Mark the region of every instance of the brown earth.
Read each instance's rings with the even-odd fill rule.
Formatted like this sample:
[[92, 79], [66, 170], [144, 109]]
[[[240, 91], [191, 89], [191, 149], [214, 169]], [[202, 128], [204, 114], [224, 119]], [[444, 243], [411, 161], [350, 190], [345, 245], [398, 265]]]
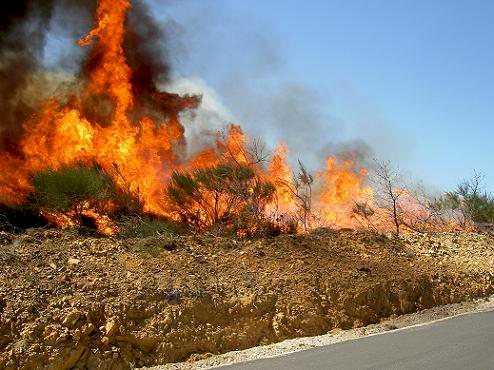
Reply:
[[362, 232], [319, 230], [307, 235], [283, 236], [271, 239], [248, 240], [208, 237], [157, 237], [134, 239], [82, 237], [73, 231], [39, 230], [33, 229], [21, 235], [0, 234], [0, 369], [25, 369], [121, 369], [203, 358], [210, 355], [279, 341], [289, 338], [323, 334], [335, 328], [350, 328], [377, 322], [382, 318], [449, 303], [476, 298], [494, 293], [494, 236], [487, 234], [463, 233], [411, 234], [397, 238]]

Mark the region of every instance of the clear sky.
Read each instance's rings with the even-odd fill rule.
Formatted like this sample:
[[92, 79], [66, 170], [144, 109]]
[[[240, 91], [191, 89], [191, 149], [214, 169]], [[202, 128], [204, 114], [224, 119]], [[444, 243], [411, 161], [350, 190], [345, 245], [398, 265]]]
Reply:
[[[158, 19], [174, 19], [178, 43], [173, 45], [175, 69], [182, 75], [201, 78], [217, 92], [225, 105], [240, 119], [261, 118], [248, 110], [270, 103], [262, 93], [286, 86], [298, 86], [314, 95], [317, 120], [326, 120], [327, 130], [313, 132], [317, 136], [328, 135], [328, 141], [362, 138], [372, 146], [377, 154], [392, 160], [406, 171], [432, 185], [451, 188], [460, 178], [470, 176], [474, 169], [484, 173], [490, 190], [494, 190], [494, 165], [492, 160], [494, 103], [494, 0], [429, 0], [425, 1], [375, 0], [207, 0], [174, 1], [150, 0]], [[245, 86], [245, 100], [253, 103], [240, 104], [242, 94], [231, 89]], [[249, 127], [264, 126], [265, 122], [240, 122]], [[300, 131], [306, 126], [301, 122]]]

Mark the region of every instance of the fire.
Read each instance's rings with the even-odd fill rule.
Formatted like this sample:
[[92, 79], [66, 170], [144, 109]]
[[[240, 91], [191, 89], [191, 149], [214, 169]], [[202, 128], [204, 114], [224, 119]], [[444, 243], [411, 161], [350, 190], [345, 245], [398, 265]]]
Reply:
[[320, 215], [324, 224], [352, 228], [357, 226], [354, 219], [350, 215], [355, 202], [367, 202], [372, 203], [373, 190], [365, 182], [367, 175], [367, 171], [363, 168], [355, 168], [355, 163], [351, 160], [339, 160], [331, 155], [326, 161], [326, 168], [318, 174], [320, 179], [321, 187], [317, 199]]
[[286, 211], [293, 207], [295, 202], [295, 196], [290, 186], [293, 176], [291, 169], [287, 162], [288, 152], [285, 144], [282, 144], [275, 148], [273, 157], [270, 162], [268, 169], [268, 178], [276, 185], [277, 205], [282, 213], [286, 213]]
[[[253, 167], [258, 175], [274, 184], [276, 191], [276, 201], [268, 207], [268, 212], [279, 215], [293, 215], [300, 211], [300, 203], [307, 195], [294, 185], [294, 171], [288, 163], [288, 153], [285, 143], [277, 147], [269, 163], [265, 164], [253, 160], [249, 153], [250, 138], [236, 125], [231, 125], [225, 135], [218, 135], [215, 144], [206, 147], [192, 158], [184, 159], [185, 139], [184, 128], [179, 119], [181, 111], [196, 108], [201, 100], [195, 96], [181, 96], [156, 90], [149, 92], [152, 113], [160, 112], [161, 120], [154, 114], [145, 115], [137, 103], [137, 92], [143, 90], [132, 81], [134, 71], [128, 64], [124, 47], [126, 16], [132, 5], [128, 0], [99, 0], [93, 29], [79, 41], [79, 46], [92, 48], [81, 83], [84, 87], [65, 104], [54, 99], [42, 102], [43, 108], [23, 123], [23, 134], [14, 149], [1, 149], [0, 177], [0, 202], [20, 205], [31, 191], [30, 178], [38, 171], [49, 168], [56, 169], [75, 164], [97, 165], [112, 177], [117, 186], [139, 196], [145, 211], [159, 216], [174, 217], [164, 191], [173, 172], [208, 167], [226, 160]], [[327, 225], [338, 227], [357, 227], [350, 213], [355, 201], [372, 202], [372, 190], [366, 183], [367, 172], [350, 160], [343, 160], [330, 156], [326, 161], [325, 169], [318, 172], [307, 190], [314, 199], [310, 203], [310, 211], [314, 216], [309, 220], [310, 226]], [[109, 219], [91, 209], [85, 209], [83, 215], [95, 220], [99, 231], [105, 235], [117, 232]], [[72, 225], [75, 221], [69, 216], [46, 214], [46, 217], [61, 225]]]
[[91, 71], [90, 82], [87, 87], [87, 92], [93, 95], [104, 94], [108, 94], [114, 98], [115, 108], [115, 120], [126, 128], [129, 123], [126, 116], [133, 103], [133, 97], [131, 91], [132, 87], [130, 83], [131, 69], [127, 64], [122, 45], [123, 45], [125, 30], [124, 26], [127, 12], [131, 6], [128, 0], [118, 0], [114, 1], [102, 0], [99, 3], [96, 15], [96, 27], [84, 38], [79, 41], [80, 46], [87, 46], [94, 38], [98, 38], [98, 42], [93, 49], [92, 53], [99, 56], [100, 60], [97, 66]]
[[[352, 210], [355, 202], [368, 202], [372, 205], [373, 192], [370, 186], [366, 185], [367, 171], [363, 168], [357, 168], [353, 160], [340, 160], [333, 156], [329, 156], [326, 161], [326, 168], [317, 172], [315, 181], [307, 191], [313, 198], [308, 206], [312, 216], [308, 222], [310, 227], [325, 225], [336, 227], [350, 227], [355, 228], [360, 226], [352, 215]], [[295, 214], [299, 209], [304, 193], [297, 190], [294, 185], [294, 179], [297, 175], [292, 170], [288, 164], [287, 159], [288, 155], [286, 145], [283, 144], [276, 148], [268, 170], [269, 178], [276, 184], [277, 202], [277, 211], [282, 214]]]
[[107, 215], [102, 215], [92, 209], [88, 208], [82, 212], [79, 218], [73, 213], [64, 214], [48, 212], [41, 212], [48, 222], [62, 229], [68, 228], [76, 226], [81, 226], [81, 221], [77, 219], [82, 217], [91, 221], [99, 234], [109, 236], [116, 234], [119, 230], [118, 228]]
[[[30, 191], [29, 179], [32, 174], [44, 168], [57, 168], [76, 163], [97, 164], [113, 176], [118, 185], [143, 195], [146, 211], [166, 215], [166, 207], [163, 203], [163, 185], [170, 173], [179, 166], [176, 153], [184, 140], [184, 131], [177, 115], [181, 110], [197, 106], [199, 100], [194, 97], [180, 97], [173, 94], [164, 93], [156, 98], [163, 107], [167, 102], [168, 111], [163, 112], [163, 120], [158, 123], [147, 117], [133, 123], [129, 118], [133, 105], [131, 78], [132, 72], [126, 61], [122, 46], [126, 13], [132, 5], [126, 0], [100, 0], [96, 16], [96, 27], [80, 42], [80, 46], [88, 46], [93, 42], [91, 55], [98, 61], [89, 72], [89, 79], [83, 92], [66, 105], [53, 101], [47, 101], [40, 112], [23, 124], [24, 134], [15, 153], [3, 151], [0, 166], [3, 175], [0, 181], [0, 193], [7, 203], [20, 203]], [[114, 107], [110, 124], [105, 127], [102, 122], [91, 121], [83, 114], [82, 101], [87, 97], [109, 97]]]

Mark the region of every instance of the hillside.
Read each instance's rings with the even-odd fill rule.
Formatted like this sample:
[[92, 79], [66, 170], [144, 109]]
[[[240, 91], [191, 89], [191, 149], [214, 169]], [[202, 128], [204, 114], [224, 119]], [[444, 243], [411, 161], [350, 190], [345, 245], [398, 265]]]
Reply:
[[406, 234], [399, 238], [378, 234], [348, 231], [317, 230], [307, 235], [286, 235], [268, 239], [239, 240], [215, 237], [176, 237], [160, 236], [141, 239], [130, 239], [80, 236], [76, 231], [32, 229], [21, 235], [2, 233], [0, 239], [0, 369], [34, 369], [46, 366], [52, 369], [124, 369], [201, 358], [209, 355], [280, 341], [287, 338], [323, 334], [335, 328], [351, 328], [377, 322], [382, 318], [435, 306], [493, 294], [494, 235], [466, 233]]

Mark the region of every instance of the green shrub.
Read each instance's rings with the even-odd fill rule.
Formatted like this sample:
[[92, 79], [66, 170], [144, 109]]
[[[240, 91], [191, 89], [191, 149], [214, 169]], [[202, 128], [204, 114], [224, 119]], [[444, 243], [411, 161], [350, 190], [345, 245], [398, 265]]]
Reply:
[[98, 209], [102, 203], [111, 199], [114, 193], [114, 187], [111, 177], [96, 167], [73, 166], [75, 167], [66, 167], [56, 170], [45, 170], [37, 173], [32, 179], [32, 185], [34, 190], [30, 198], [30, 202], [32, 206], [41, 211], [59, 212], [63, 213], [74, 212], [76, 215], [81, 216], [83, 209], [89, 207]]
[[443, 207], [451, 209], [461, 215], [461, 224], [467, 224], [472, 223], [476, 224], [489, 223], [494, 223], [494, 197], [483, 189], [482, 180], [482, 176], [476, 173], [471, 179], [461, 182], [454, 191], [447, 192], [441, 200]]

